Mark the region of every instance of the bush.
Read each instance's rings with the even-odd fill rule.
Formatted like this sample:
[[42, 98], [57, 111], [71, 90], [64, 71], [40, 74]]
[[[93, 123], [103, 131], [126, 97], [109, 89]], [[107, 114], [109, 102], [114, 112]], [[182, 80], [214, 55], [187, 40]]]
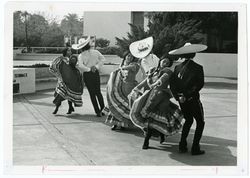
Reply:
[[16, 68], [36, 68], [49, 67], [49, 65], [48, 64], [44, 64], [38, 63], [39, 64], [35, 64], [26, 66], [25, 65], [13, 66]]
[[59, 48], [61, 49], [52, 48], [48, 48], [45, 50], [46, 49], [35, 50], [36, 53], [42, 53], [57, 54], [62, 54], [62, 50], [64, 49]]
[[98, 51], [104, 55], [118, 55], [119, 51], [118, 47], [112, 46], [113, 47], [109, 46], [111, 47], [99, 48], [97, 48]]
[[97, 38], [95, 44], [96, 42], [96, 46], [102, 48], [108, 47], [110, 43], [110, 41], [106, 39], [101, 38]]

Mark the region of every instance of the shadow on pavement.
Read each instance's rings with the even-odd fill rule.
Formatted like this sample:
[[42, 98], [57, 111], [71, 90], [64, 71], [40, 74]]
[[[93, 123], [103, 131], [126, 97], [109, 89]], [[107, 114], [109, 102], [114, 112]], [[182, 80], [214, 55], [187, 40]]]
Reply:
[[17, 97], [22, 97], [27, 99], [28, 100], [36, 100], [43, 99], [47, 98], [54, 97], [54, 93], [52, 91], [54, 90], [42, 90], [44, 91], [39, 91], [35, 93], [23, 94], [18, 95], [14, 96], [14, 98]]
[[56, 106], [52, 103], [48, 103], [35, 101], [29, 100], [29, 103], [33, 105], [47, 106], [51, 107], [55, 107]]
[[[206, 165], [216, 166], [223, 165], [237, 165], [237, 158], [233, 155], [228, 147], [237, 147], [237, 141], [214, 137], [203, 135], [202, 139], [201, 148], [206, 151], [206, 155], [194, 156], [190, 155], [191, 143], [189, 143], [189, 152], [181, 155], [178, 151], [178, 142], [181, 135], [176, 135], [174, 136], [170, 136], [166, 138], [166, 142], [162, 144], [157, 144], [160, 146], [153, 147], [151, 142], [148, 152], [151, 149], [153, 149], [161, 151], [170, 152], [169, 156], [170, 158], [183, 163], [187, 165], [199, 166]], [[104, 123], [106, 118], [105, 116], [99, 118], [94, 115], [89, 115], [74, 114], [66, 116], [71, 119], [81, 120], [88, 121], [103, 123], [109, 127], [109, 125]], [[143, 132], [138, 128], [128, 128], [124, 130], [113, 130], [114, 134], [119, 133], [129, 134], [133, 136], [144, 138]], [[159, 141], [159, 138], [155, 137], [151, 137], [150, 141], [151, 140]], [[192, 140], [194, 134], [190, 134], [188, 139]], [[194, 133], [194, 129], [190, 129], [190, 133]], [[143, 139], [141, 143], [143, 143]]]
[[[237, 147], [237, 141], [221, 138], [214, 137], [203, 135], [201, 145], [201, 149], [205, 149], [206, 153], [205, 155], [196, 156], [192, 156], [190, 153], [191, 145], [193, 137], [194, 129], [191, 128], [189, 138], [189, 152], [184, 154], [178, 153], [178, 144], [180, 135], [176, 134], [177, 135], [167, 137], [163, 144], [157, 143], [158, 146], [151, 146], [154, 144], [150, 142], [148, 152], [151, 149], [168, 152], [170, 153], [169, 156], [172, 159], [187, 165], [198, 166], [210, 165], [213, 166], [233, 166], [237, 165], [237, 157], [233, 155], [228, 147]], [[143, 132], [138, 128], [131, 128], [120, 131], [119, 129], [113, 132], [121, 132], [125, 134], [131, 134], [131, 135], [144, 138]], [[150, 141], [154, 140], [158, 142], [159, 138], [155, 137], [151, 137]], [[140, 143], [143, 144], [143, 141]]]
[[192, 156], [190, 153], [190, 145], [188, 153], [178, 153], [178, 143], [174, 144], [168, 144], [167, 142], [157, 147], [150, 147], [149, 150], [152, 149], [157, 149], [155, 150], [170, 152], [169, 157], [174, 160], [181, 162], [187, 165], [198, 166], [209, 166], [207, 165], [214, 166], [236, 166], [237, 164], [237, 157], [233, 155], [228, 147], [228, 146], [232, 147], [236, 147], [237, 146], [237, 142], [233, 140], [230, 140], [219, 138], [207, 136], [203, 136], [202, 138], [203, 142], [201, 144], [201, 149], [204, 149], [206, 152], [206, 154], [197, 156]]
[[233, 83], [229, 83], [217, 82], [207, 82], [204, 84], [204, 88], [220, 89], [226, 89], [237, 90], [237, 84]]
[[[97, 117], [96, 115], [84, 114], [72, 113], [74, 114], [66, 115], [62, 115], [70, 119], [73, 119], [83, 121], [88, 121], [97, 122], [104, 123], [105, 121], [105, 116], [101, 117]], [[54, 115], [57, 116], [61, 116], [59, 115]]]

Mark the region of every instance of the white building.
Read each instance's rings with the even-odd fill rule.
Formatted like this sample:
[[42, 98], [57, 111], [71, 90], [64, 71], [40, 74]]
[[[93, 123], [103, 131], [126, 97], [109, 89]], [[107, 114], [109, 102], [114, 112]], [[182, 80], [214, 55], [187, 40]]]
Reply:
[[142, 27], [147, 28], [147, 23], [148, 21], [146, 17], [144, 17], [144, 12], [129, 12], [131, 11], [117, 12], [99, 12], [101, 11], [96, 12], [92, 11], [94, 12], [84, 12], [84, 25], [83, 30], [84, 28], [83, 34], [85, 35], [96, 36], [96, 38], [102, 38], [110, 40], [110, 45], [112, 46], [116, 44], [116, 42], [115, 37], [122, 38], [122, 37], [126, 37], [128, 32], [130, 32], [130, 28], [129, 23], [135, 24]]

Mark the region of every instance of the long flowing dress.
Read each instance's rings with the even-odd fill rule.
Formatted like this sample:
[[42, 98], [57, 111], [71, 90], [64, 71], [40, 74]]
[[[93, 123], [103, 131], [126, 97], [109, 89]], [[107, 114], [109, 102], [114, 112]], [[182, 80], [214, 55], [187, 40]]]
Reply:
[[129, 101], [127, 96], [138, 83], [135, 79], [137, 73], [139, 69], [139, 64], [134, 62], [130, 63], [128, 67], [126, 67], [127, 74], [124, 77], [124, 71], [118, 70], [112, 72], [109, 79], [107, 86], [107, 100], [108, 106], [104, 109], [109, 112], [108, 113], [105, 123], [124, 127], [133, 127], [133, 123], [131, 121], [129, 116], [130, 112]]
[[56, 105], [63, 100], [67, 100], [72, 102], [77, 107], [83, 106], [82, 105], [82, 98], [81, 96], [83, 92], [83, 83], [82, 76], [80, 72], [77, 68], [71, 67], [68, 63], [65, 57], [61, 56], [53, 60], [49, 68], [49, 71], [57, 77], [58, 79], [57, 85], [55, 91], [55, 95], [54, 93], [55, 98], [52, 102]]
[[151, 128], [156, 130], [165, 135], [172, 135], [180, 131], [182, 127], [182, 122], [183, 116], [178, 106], [170, 101], [170, 98], [172, 98], [172, 94], [169, 88], [169, 80], [172, 74], [172, 71], [166, 68], [162, 71], [163, 73], [159, 78], [161, 85], [151, 88], [149, 86], [150, 80], [148, 78], [143, 81], [137, 86], [136, 86], [134, 90], [142, 90], [144, 87], [144, 91], [140, 94], [137, 92], [132, 92], [129, 96], [130, 104], [131, 106], [130, 117], [132, 121], [135, 125], [143, 130], [146, 128]]

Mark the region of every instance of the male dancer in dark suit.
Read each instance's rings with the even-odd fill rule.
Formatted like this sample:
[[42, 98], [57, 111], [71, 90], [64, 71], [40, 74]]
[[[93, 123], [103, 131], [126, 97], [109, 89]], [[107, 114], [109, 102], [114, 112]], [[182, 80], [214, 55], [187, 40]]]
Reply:
[[[198, 50], [192, 49], [190, 45], [189, 48], [184, 49], [184, 47], [192, 44], [188, 44], [183, 47], [179, 52], [178, 49], [174, 52], [172, 50], [172, 54], [179, 54], [180, 58], [184, 58], [186, 60], [180, 64], [176, 66], [170, 82], [170, 87], [173, 94], [175, 98], [179, 103], [185, 119], [185, 122], [183, 126], [181, 138], [179, 145], [179, 152], [184, 153], [188, 151], [187, 144], [187, 140], [186, 140], [193, 122], [193, 117], [196, 121], [196, 128], [194, 136], [193, 141], [191, 152], [192, 155], [200, 155], [205, 153], [205, 151], [200, 149], [200, 139], [201, 139], [205, 124], [204, 119], [204, 114], [199, 92], [204, 86], [204, 76], [203, 67], [192, 60], [195, 56], [195, 52], [198, 52]], [[206, 48], [205, 44], [204, 46], [205, 50]], [[192, 53], [188, 52], [191, 51]]]

